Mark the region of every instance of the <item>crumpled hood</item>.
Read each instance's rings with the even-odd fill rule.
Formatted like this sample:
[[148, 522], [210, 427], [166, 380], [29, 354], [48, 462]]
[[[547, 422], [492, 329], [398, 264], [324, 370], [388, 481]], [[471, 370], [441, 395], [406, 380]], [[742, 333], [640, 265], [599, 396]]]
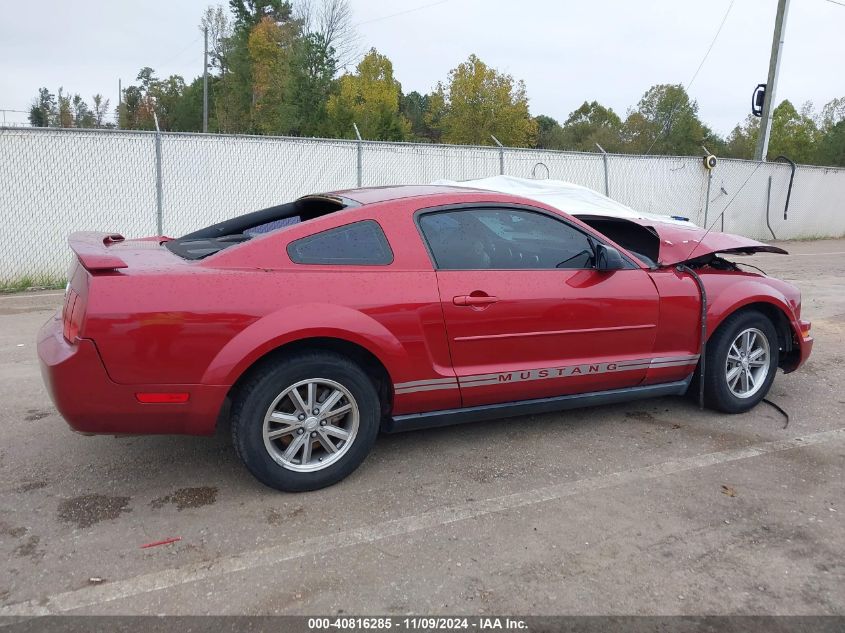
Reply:
[[669, 266], [716, 253], [747, 255], [760, 252], [788, 254], [787, 250], [738, 235], [713, 231], [708, 232], [702, 228], [694, 226], [684, 226], [661, 223], [653, 223], [640, 219], [632, 219], [631, 221], [653, 230], [660, 240], [658, 260], [658, 264]]
[[[669, 266], [715, 253], [748, 254], [763, 252], [789, 254], [783, 249], [736, 235], [706, 230], [681, 217], [640, 212], [586, 187], [559, 180], [538, 180], [501, 175], [480, 179], [463, 181], [439, 180], [432, 184], [474, 188], [500, 192], [535, 200], [565, 212], [583, 221], [622, 246], [648, 256], [661, 265]], [[631, 226], [629, 222], [646, 228], [648, 232], [639, 227]]]

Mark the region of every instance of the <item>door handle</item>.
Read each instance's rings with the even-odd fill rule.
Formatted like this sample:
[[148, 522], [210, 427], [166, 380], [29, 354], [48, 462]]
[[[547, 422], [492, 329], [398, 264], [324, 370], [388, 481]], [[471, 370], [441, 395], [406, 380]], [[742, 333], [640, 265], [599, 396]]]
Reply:
[[462, 295], [453, 297], [453, 304], [457, 306], [486, 306], [498, 302], [499, 298], [495, 296], [483, 295], [479, 296], [473, 295]]

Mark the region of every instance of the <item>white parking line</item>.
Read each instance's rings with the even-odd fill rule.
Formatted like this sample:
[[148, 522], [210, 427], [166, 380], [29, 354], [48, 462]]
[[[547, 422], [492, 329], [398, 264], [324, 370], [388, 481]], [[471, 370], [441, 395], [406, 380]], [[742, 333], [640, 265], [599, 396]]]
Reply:
[[59, 614], [195, 582], [216, 578], [257, 568], [277, 565], [283, 562], [351, 547], [448, 525], [457, 522], [527, 506], [554, 501], [591, 491], [650, 480], [677, 473], [706, 468], [720, 464], [833, 441], [845, 439], [845, 427], [779, 441], [766, 442], [753, 446], [694, 456], [653, 465], [468, 503], [449, 508], [441, 508], [418, 515], [404, 517], [334, 534], [329, 538], [322, 537], [308, 538], [292, 543], [222, 557], [217, 560], [154, 572], [97, 586], [69, 591], [46, 597], [0, 607], [0, 616], [31, 616]]
[[790, 257], [795, 256], [817, 256], [840, 255], [845, 255], [845, 251], [840, 251], [838, 252], [817, 252], [795, 253], [790, 253], [789, 255]]
[[4, 296], [0, 296], [0, 300], [27, 299], [32, 299], [48, 297], [59, 297], [64, 296], [64, 293], [48, 293], [44, 294], [34, 294], [30, 295], [24, 294], [16, 294]]

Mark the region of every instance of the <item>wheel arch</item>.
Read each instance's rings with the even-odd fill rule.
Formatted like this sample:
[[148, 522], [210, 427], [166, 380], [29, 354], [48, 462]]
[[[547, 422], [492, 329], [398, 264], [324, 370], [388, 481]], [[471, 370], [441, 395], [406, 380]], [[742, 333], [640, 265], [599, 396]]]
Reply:
[[755, 311], [760, 313], [767, 317], [774, 326], [778, 337], [779, 358], [778, 365], [786, 372], [791, 371], [800, 361], [800, 349], [796, 341], [798, 334], [789, 316], [785, 305], [771, 298], [758, 299], [734, 306], [732, 310], [721, 312], [716, 323], [714, 323], [712, 328], [708, 327], [708, 341], [723, 327], [728, 318], [741, 313]]
[[306, 351], [321, 351], [337, 353], [348, 358], [360, 366], [372, 380], [381, 403], [383, 417], [389, 415], [393, 401], [393, 389], [390, 374], [383, 362], [372, 351], [361, 345], [346, 339], [328, 336], [312, 336], [291, 340], [267, 351], [255, 359], [244, 369], [233, 383], [227, 395], [228, 400], [236, 399], [240, 387], [247, 382], [254, 372], [259, 371], [268, 364], [273, 364], [296, 352]]

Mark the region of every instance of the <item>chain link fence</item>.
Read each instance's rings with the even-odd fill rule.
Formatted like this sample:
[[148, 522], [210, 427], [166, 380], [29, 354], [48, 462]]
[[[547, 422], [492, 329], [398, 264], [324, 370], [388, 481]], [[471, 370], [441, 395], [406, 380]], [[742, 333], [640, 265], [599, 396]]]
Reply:
[[0, 225], [0, 288], [61, 283], [70, 258], [65, 239], [70, 232], [84, 230], [114, 231], [131, 238], [154, 234], [178, 235], [245, 212], [284, 202], [305, 194], [362, 186], [428, 183], [438, 179], [469, 180], [503, 173], [519, 177], [560, 179], [589, 187], [643, 212], [687, 217], [697, 224], [761, 239], [837, 237], [845, 235], [845, 169], [798, 166], [785, 219], [784, 213], [791, 172], [789, 164], [722, 159], [711, 173], [706, 171], [700, 157], [634, 156], [503, 148], [249, 136], [29, 128], [0, 128], [0, 211], [4, 220]]

